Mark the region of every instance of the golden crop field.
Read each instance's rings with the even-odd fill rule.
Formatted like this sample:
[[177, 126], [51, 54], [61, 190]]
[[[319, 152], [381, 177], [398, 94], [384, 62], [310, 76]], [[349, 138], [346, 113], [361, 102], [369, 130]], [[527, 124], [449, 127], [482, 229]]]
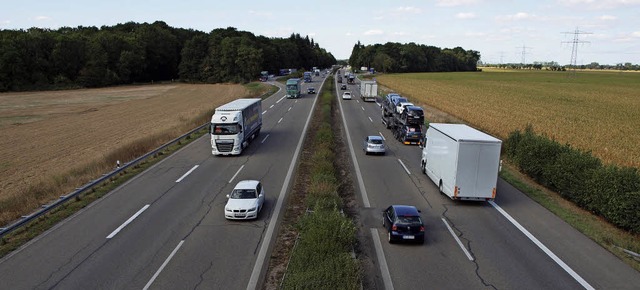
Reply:
[[414, 103], [425, 104], [446, 112], [477, 128], [504, 140], [512, 130], [523, 129], [530, 123], [533, 127], [535, 132], [544, 134], [558, 141], [591, 152], [606, 163], [627, 166], [640, 167], [640, 73], [604, 71], [581, 71], [574, 74], [568, 72], [503, 70], [495, 69], [486, 69], [482, 72], [448, 73], [421, 73], [382, 75], [376, 77], [379, 83], [405, 96]]
[[252, 92], [242, 85], [224, 84], [190, 84], [175, 83], [169, 84], [113, 87], [109, 88], [0, 94], [0, 173], [0, 227], [23, 214], [27, 214], [40, 206], [113, 169], [116, 161], [109, 159], [118, 158], [123, 162], [128, 161], [206, 122], [216, 107], [237, 98], [258, 95], [260, 92]]

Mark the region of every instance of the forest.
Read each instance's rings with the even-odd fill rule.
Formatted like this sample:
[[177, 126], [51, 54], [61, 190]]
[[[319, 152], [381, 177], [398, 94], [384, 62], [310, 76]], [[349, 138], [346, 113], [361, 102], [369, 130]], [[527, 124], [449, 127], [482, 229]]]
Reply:
[[112, 26], [92, 27], [64, 27], [57, 29], [32, 28], [25, 30], [0, 30], [0, 92], [110, 86], [115, 85], [175, 80], [198, 83], [214, 83], [229, 82], [244, 83], [257, 79], [261, 71], [275, 73], [282, 68], [309, 69], [314, 66], [328, 67], [336, 63], [336, 59], [311, 39], [294, 34], [287, 38], [271, 38], [260, 36], [231, 27], [215, 29], [208, 33], [191, 29], [173, 28], [160, 20], [150, 24], [130, 22]]
[[349, 59], [349, 64], [355, 67], [371, 67], [380, 72], [389, 73], [430, 72], [476, 71], [478, 62], [480, 58], [480, 52], [471, 50], [465, 50], [460, 47], [456, 47], [452, 49], [442, 49], [437, 47], [417, 44], [413, 43], [404, 44], [389, 42], [385, 44], [364, 45], [359, 42], [354, 45], [352, 53]]

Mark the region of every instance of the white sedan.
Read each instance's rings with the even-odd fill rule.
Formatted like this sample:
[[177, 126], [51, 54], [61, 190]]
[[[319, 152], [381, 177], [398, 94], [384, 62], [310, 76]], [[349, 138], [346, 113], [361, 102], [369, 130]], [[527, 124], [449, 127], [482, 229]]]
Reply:
[[238, 219], [242, 220], [247, 219], [256, 219], [263, 206], [265, 198], [264, 190], [262, 185], [259, 181], [253, 180], [242, 180], [236, 185], [231, 193], [227, 195], [228, 200], [225, 206], [225, 219]]
[[349, 99], [347, 100], [351, 100], [352, 99], [351, 92], [347, 91], [343, 93], [342, 98], [344, 100]]

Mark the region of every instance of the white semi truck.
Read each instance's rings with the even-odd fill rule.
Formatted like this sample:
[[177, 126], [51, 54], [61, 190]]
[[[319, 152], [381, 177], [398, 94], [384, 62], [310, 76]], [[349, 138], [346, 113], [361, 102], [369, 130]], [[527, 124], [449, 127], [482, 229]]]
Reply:
[[211, 120], [210, 128], [212, 151], [212, 155], [239, 155], [245, 147], [247, 147], [250, 141], [257, 137], [261, 129], [262, 124], [261, 99], [256, 98], [250, 99], [238, 99], [216, 108]]
[[431, 123], [427, 131], [423, 145], [421, 164], [422, 171], [438, 186], [440, 192], [455, 200], [477, 200], [482, 201], [495, 199], [497, 179], [500, 163], [501, 140], [463, 124], [451, 124]]
[[360, 89], [361, 97], [363, 101], [376, 101], [376, 98], [378, 94], [378, 86], [376, 81], [364, 81], [364, 80], [360, 82]]

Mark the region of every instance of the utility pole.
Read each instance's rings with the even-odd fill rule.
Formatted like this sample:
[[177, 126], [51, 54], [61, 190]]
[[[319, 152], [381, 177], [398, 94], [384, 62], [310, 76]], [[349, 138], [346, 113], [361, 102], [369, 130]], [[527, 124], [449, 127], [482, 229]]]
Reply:
[[526, 49], [531, 49], [531, 47], [526, 47], [523, 43], [523, 46], [521, 47], [517, 47], [515, 48], [522, 49], [521, 56], [521, 62], [523, 66], [526, 64], [525, 57], [528, 52], [527, 53]]
[[575, 74], [577, 66], [577, 52], [578, 44], [591, 43], [587, 41], [583, 41], [579, 40], [579, 36], [582, 34], [593, 34], [590, 32], [581, 31], [576, 27], [575, 31], [571, 32], [563, 32], [563, 34], [573, 34], [574, 36], [572, 41], [564, 41], [561, 43], [571, 43], [572, 45], [572, 49], [571, 60], [570, 64], [573, 68], [573, 72], [575, 76]]

